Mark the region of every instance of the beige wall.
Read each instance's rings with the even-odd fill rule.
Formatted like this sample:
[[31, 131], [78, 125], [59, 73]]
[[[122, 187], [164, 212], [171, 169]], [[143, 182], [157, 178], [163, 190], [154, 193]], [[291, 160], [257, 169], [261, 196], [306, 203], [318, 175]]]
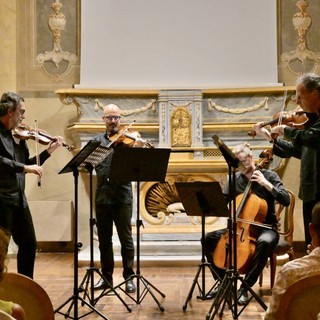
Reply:
[[[71, 142], [71, 138], [66, 131], [67, 126], [77, 120], [77, 111], [74, 105], [67, 106], [62, 104], [52, 90], [52, 92], [35, 92], [21, 93], [26, 97], [27, 115], [26, 123], [32, 125], [34, 120], [38, 120], [39, 127], [44, 129], [51, 135], [59, 134], [65, 137], [67, 143]], [[62, 147], [53, 154], [44, 166], [44, 176], [42, 180], [42, 187], [38, 189], [35, 177], [31, 176], [27, 177], [27, 188], [26, 192], [29, 200], [44, 201], [44, 206], [46, 201], [55, 200], [74, 200], [74, 179], [71, 173], [60, 175], [57, 172], [72, 158], [72, 154]], [[8, 1], [0, 0], [0, 37], [1, 41], [0, 60], [1, 69], [0, 76], [0, 92], [11, 91], [17, 91], [17, 80], [16, 76], [17, 72], [16, 45], [17, 38], [16, 29], [16, 0]], [[89, 207], [88, 184], [88, 177], [81, 174], [79, 178], [79, 240], [86, 245], [89, 241], [88, 233], [89, 225]], [[297, 194], [299, 182], [299, 160], [290, 160], [284, 172], [283, 177], [284, 184], [296, 194]], [[297, 201], [295, 216], [296, 217], [295, 232], [294, 238], [299, 241], [303, 241], [301, 210], [301, 202]], [[28, 144], [32, 154], [34, 151], [34, 144], [32, 140]], [[50, 225], [44, 227], [50, 228]], [[45, 205], [43, 210], [46, 210]]]
[[[51, 136], [60, 135], [65, 137], [66, 143], [70, 143], [70, 137], [68, 137], [65, 131], [67, 127], [77, 116], [77, 112], [74, 106], [66, 106], [61, 103], [57, 95], [53, 91], [39, 94], [35, 92], [21, 93], [26, 98], [26, 124], [32, 126], [37, 119], [40, 128], [46, 130]], [[51, 158], [44, 165], [44, 175], [42, 179], [42, 188], [37, 187], [37, 181], [35, 176], [27, 176], [27, 182], [26, 193], [29, 200], [33, 200], [44, 201], [43, 211], [46, 211], [46, 201], [55, 200], [74, 200], [74, 181], [72, 173], [60, 175], [58, 173], [73, 156], [67, 149], [61, 148], [54, 152]], [[17, 72], [16, 44], [17, 40], [16, 27], [16, 0], [8, 1], [0, 0], [0, 37], [1, 41], [0, 60], [1, 69], [0, 76], [0, 92], [13, 91], [17, 91], [17, 80], [16, 76]], [[89, 242], [88, 236], [89, 216], [89, 204], [87, 186], [83, 183], [88, 180], [88, 176], [79, 175], [79, 240], [85, 244]], [[34, 141], [28, 141], [31, 155], [35, 153], [35, 145]], [[51, 228], [50, 224], [46, 224], [43, 228]], [[41, 145], [40, 148], [42, 150], [47, 147]]]

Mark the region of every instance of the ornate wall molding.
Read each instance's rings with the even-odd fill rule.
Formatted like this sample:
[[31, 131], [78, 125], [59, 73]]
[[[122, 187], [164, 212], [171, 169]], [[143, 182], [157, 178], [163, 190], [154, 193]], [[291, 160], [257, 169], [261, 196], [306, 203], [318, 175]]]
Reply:
[[[141, 133], [142, 137], [150, 139], [156, 147], [165, 147], [172, 148], [165, 182], [151, 182], [141, 183], [140, 193], [141, 215], [146, 227], [157, 232], [199, 232], [201, 225], [201, 219], [187, 215], [183, 210], [174, 185], [175, 182], [208, 181], [218, 181], [223, 188], [228, 172], [228, 166], [220, 151], [213, 143], [212, 137], [215, 133], [231, 148], [236, 144], [246, 141], [250, 142], [255, 158], [258, 159], [260, 152], [271, 148], [268, 142], [258, 137], [254, 139], [247, 136], [254, 122], [271, 119], [273, 115], [281, 110], [286, 92], [289, 94], [284, 107], [288, 109], [293, 108], [292, 97], [295, 91], [293, 87], [274, 87], [272, 88], [247, 88], [223, 89], [155, 91], [134, 91], [84, 90], [70, 89], [57, 91], [61, 101], [67, 105], [74, 104], [78, 111], [78, 119], [67, 128], [77, 140], [75, 144], [82, 146], [99, 132], [103, 132], [105, 128], [101, 118], [103, 106], [109, 103], [116, 103], [125, 115], [124, 121], [130, 123], [135, 120], [132, 129]], [[206, 222], [210, 227], [215, 228], [220, 226], [221, 220], [214, 218], [210, 218]], [[278, 170], [286, 163], [276, 158], [271, 165], [271, 169]], [[217, 105], [228, 105], [229, 112], [212, 108], [210, 103], [214, 100]], [[251, 108], [257, 104], [261, 107]]]
[[18, 91], [51, 91], [62, 88], [69, 88], [80, 81], [80, 62], [78, 57], [80, 57], [80, 0], [53, 0], [49, 1], [41, 0], [26, 0], [22, 1], [17, 1], [17, 27], [18, 31], [17, 52], [17, 60], [18, 64], [17, 69]]
[[[62, 37], [61, 32], [64, 31], [65, 27], [67, 23], [67, 19], [65, 15], [61, 12], [63, 5], [59, 0], [54, 0], [50, 7], [55, 11], [48, 18], [48, 25], [53, 36], [53, 47], [51, 51], [46, 51], [38, 54], [36, 58], [36, 62], [41, 66], [41, 69], [48, 78], [56, 82], [61, 82], [71, 71], [73, 66], [77, 63], [78, 59], [77, 55], [63, 50], [61, 43]], [[46, 68], [46, 62], [52, 62], [56, 69], [53, 71]], [[62, 62], [66, 62], [66, 67], [62, 68]]]
[[[279, 79], [287, 84], [294, 83], [295, 80], [300, 74], [309, 72], [320, 73], [320, 49], [318, 43], [318, 39], [320, 35], [318, 21], [319, 20], [314, 18], [318, 16], [319, 4], [316, 2], [311, 2], [306, 0], [292, 1], [286, 1], [282, 0], [280, 5], [279, 16], [280, 25], [279, 42], [282, 52], [280, 52], [279, 75]], [[292, 31], [296, 31], [296, 37], [291, 37]], [[299, 11], [294, 11], [297, 7]], [[294, 49], [288, 50], [294, 46]]]

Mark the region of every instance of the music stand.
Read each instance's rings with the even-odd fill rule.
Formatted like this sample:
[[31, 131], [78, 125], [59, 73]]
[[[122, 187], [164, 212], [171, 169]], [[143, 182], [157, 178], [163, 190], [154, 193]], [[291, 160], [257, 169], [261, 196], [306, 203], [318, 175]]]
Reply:
[[[191, 216], [201, 216], [201, 236], [202, 254], [201, 263], [200, 263], [185, 303], [182, 310], [186, 310], [188, 302], [191, 300], [193, 292], [196, 286], [198, 287], [200, 294], [197, 298], [204, 300], [206, 300], [207, 295], [214, 289], [221, 280], [212, 267], [210, 263], [206, 262], [203, 243], [205, 236], [205, 218], [209, 216], [228, 217], [228, 208], [223, 194], [219, 182], [176, 182], [175, 184], [177, 191], [186, 213]], [[205, 283], [205, 268], [208, 267], [212, 274], [216, 275], [217, 280], [208, 292], [206, 294]], [[201, 272], [202, 276], [202, 288], [199, 283], [198, 279]]]
[[[87, 267], [86, 273], [80, 284], [79, 288], [79, 292], [83, 292], [83, 298], [86, 299], [87, 297], [91, 305], [95, 305], [97, 303], [97, 299], [94, 298], [94, 273], [96, 273], [99, 277], [103, 279], [108, 286], [108, 293], [114, 293], [124, 305], [130, 313], [132, 311], [122, 298], [116, 291], [110, 283], [104, 276], [98, 268], [94, 264], [94, 256], [93, 233], [93, 228], [96, 223], [96, 219], [93, 216], [93, 196], [92, 179], [92, 175], [93, 169], [109, 155], [114, 150], [110, 148], [100, 145], [93, 151], [85, 161], [79, 167], [80, 169], [84, 169], [89, 172], [90, 189], [90, 216], [89, 221], [90, 233], [89, 238], [90, 236], [90, 265], [88, 269]], [[89, 282], [90, 284], [90, 291], [89, 288]]]
[[[73, 295], [68, 298], [65, 302], [53, 311], [56, 313], [62, 314], [65, 318], [69, 318], [70, 313], [72, 308], [74, 309], [74, 315], [72, 319], [79, 319], [93, 312], [95, 312], [99, 315], [104, 319], [109, 320], [105, 316], [90, 304], [81, 297], [79, 296], [78, 279], [78, 251], [82, 244], [78, 242], [78, 186], [79, 168], [84, 168], [89, 162], [89, 158], [100, 145], [100, 141], [90, 140], [80, 151], [79, 153], [75, 155], [59, 173], [60, 174], [68, 173], [73, 171], [74, 181], [74, 205], [75, 207], [74, 222], [74, 280]], [[80, 300], [82, 304], [87, 306], [92, 310], [87, 313], [78, 317], [78, 300]], [[71, 303], [66, 313], [62, 313], [60, 310], [70, 302]]]
[[[143, 300], [145, 296], [149, 293], [157, 304], [160, 310], [164, 312], [164, 309], [154, 294], [152, 288], [164, 298], [165, 296], [162, 292], [153, 285], [144, 277], [140, 274], [140, 227], [144, 225], [140, 219], [140, 181], [165, 181], [166, 172], [171, 149], [149, 148], [115, 148], [111, 164], [109, 179], [119, 181], [137, 181], [137, 214], [136, 223], [137, 233], [136, 248], [137, 253], [136, 272], [127, 279], [114, 288], [119, 288], [131, 298], [136, 304], [140, 304]], [[136, 299], [135, 299], [120, 287], [130, 280], [135, 278], [137, 279]], [[144, 287], [140, 295], [140, 280]]]

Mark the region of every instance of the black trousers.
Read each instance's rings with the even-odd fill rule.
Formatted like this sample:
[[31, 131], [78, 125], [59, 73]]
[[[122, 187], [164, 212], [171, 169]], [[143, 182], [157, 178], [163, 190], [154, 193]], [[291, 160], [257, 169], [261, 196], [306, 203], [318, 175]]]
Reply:
[[132, 204], [127, 204], [121, 203], [114, 205], [96, 204], [96, 211], [97, 227], [99, 242], [100, 255], [101, 269], [102, 273], [108, 281], [113, 281], [112, 277], [114, 269], [114, 257], [112, 237], [113, 235], [113, 223], [115, 224], [120, 242], [121, 246], [121, 251], [123, 270], [123, 276], [126, 280], [130, 275], [134, 274], [133, 268], [134, 262], [134, 245], [132, 235], [131, 219], [132, 215]]
[[[255, 251], [250, 263], [249, 271], [247, 273], [244, 278], [247, 284], [251, 287], [255, 284], [259, 277], [267, 262], [268, 258], [274, 249], [278, 242], [279, 238], [279, 234], [274, 230], [262, 228], [259, 227], [258, 236], [257, 238]], [[204, 249], [207, 260], [212, 266], [215, 271], [220, 278], [223, 279], [225, 275], [226, 270], [218, 268], [214, 263], [213, 258], [213, 254], [222, 234], [224, 234], [228, 229], [221, 229], [206, 234], [203, 241]]]
[[14, 241], [18, 247], [17, 260], [17, 267], [18, 273], [25, 275], [33, 279], [34, 272], [34, 268], [36, 252], [36, 245], [37, 247], [35, 232], [31, 214], [28, 206], [24, 208], [17, 205], [8, 205], [0, 202], [0, 226], [10, 232]]

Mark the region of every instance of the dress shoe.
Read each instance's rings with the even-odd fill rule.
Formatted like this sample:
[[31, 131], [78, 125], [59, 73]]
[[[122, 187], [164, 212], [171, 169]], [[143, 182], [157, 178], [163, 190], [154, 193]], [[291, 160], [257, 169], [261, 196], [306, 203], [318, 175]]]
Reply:
[[245, 305], [249, 302], [250, 298], [248, 294], [247, 290], [243, 289], [245, 288], [240, 288], [237, 293], [237, 297], [238, 301], [237, 302], [239, 306], [241, 306]]
[[205, 296], [205, 300], [211, 300], [215, 298], [219, 290], [220, 286], [218, 286], [211, 291]]
[[112, 281], [106, 282], [108, 281], [105, 281], [102, 277], [94, 287], [94, 290], [102, 290], [110, 288], [113, 286], [113, 282]]
[[128, 293], [134, 293], [136, 290], [136, 288], [134, 284], [132, 279], [131, 279], [127, 281], [125, 287], [125, 291]]

